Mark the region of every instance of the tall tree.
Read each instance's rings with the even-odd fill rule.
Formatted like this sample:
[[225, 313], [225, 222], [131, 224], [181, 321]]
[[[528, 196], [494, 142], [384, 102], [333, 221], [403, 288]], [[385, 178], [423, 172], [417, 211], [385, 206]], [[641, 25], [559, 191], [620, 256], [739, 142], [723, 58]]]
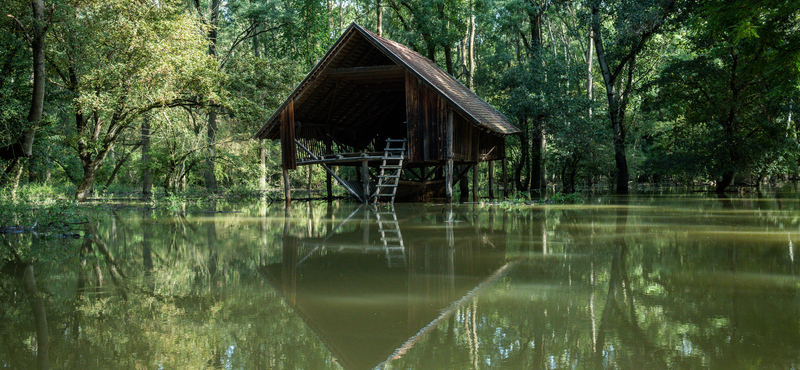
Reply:
[[[216, 138], [218, 129], [217, 114], [217, 107], [213, 104], [208, 108], [207, 119], [207, 128], [208, 154], [204, 176], [206, 189], [213, 191], [217, 189], [215, 169], [216, 159]], [[211, 0], [209, 5], [208, 28], [208, 55], [215, 60], [217, 59], [217, 41], [219, 21], [220, 0]], [[195, 8], [199, 14], [203, 14], [199, 0], [194, 0]]]
[[658, 105], [676, 123], [673, 133], [674, 137], [685, 136], [680, 140], [673, 140], [674, 148], [667, 155], [673, 166], [681, 166], [680, 172], [707, 173], [716, 181], [716, 192], [723, 193], [732, 184], [736, 174], [750, 171], [758, 173], [757, 177], [782, 168], [779, 163], [797, 159], [797, 144], [792, 138], [791, 108], [800, 97], [800, 31], [797, 26], [800, 15], [800, 7], [793, 1], [707, 1], [697, 8], [687, 31], [689, 54], [673, 59], [660, 78]]
[[[621, 0], [614, 2], [602, 2], [598, 0], [589, 0], [592, 17], [592, 30], [598, 64], [602, 74], [607, 96], [609, 121], [612, 135], [616, 172], [616, 193], [626, 195], [629, 191], [629, 171], [626, 150], [626, 137], [627, 129], [625, 119], [626, 110], [635, 86], [634, 75], [637, 58], [654, 35], [658, 33], [664, 25], [674, 14], [677, 0], [661, 0], [643, 1]], [[608, 24], [613, 25], [612, 29], [606, 28]]]
[[64, 7], [63, 23], [57, 36], [61, 43], [51, 51], [53, 70], [72, 99], [75, 126], [68, 131], [66, 143], [77, 152], [84, 174], [77, 187], [76, 199], [82, 201], [87, 198], [93, 186], [100, 168], [122, 133], [147, 112], [164, 107], [203, 104], [213, 93], [210, 86], [216, 75], [205, 51], [203, 38], [195, 37], [198, 23], [182, 9], [178, 1], [162, 1], [157, 8], [147, 3], [120, 1], [88, 1], [76, 3], [73, 7]]
[[12, 16], [22, 31], [26, 40], [30, 45], [32, 52], [32, 64], [33, 64], [31, 101], [26, 126], [20, 129], [20, 134], [15, 141], [0, 148], [0, 158], [15, 161], [20, 158], [31, 156], [36, 131], [41, 122], [44, 106], [45, 84], [45, 35], [49, 27], [49, 21], [45, 21], [44, 4], [43, 0], [31, 0], [32, 17], [30, 26], [26, 27], [19, 19]]

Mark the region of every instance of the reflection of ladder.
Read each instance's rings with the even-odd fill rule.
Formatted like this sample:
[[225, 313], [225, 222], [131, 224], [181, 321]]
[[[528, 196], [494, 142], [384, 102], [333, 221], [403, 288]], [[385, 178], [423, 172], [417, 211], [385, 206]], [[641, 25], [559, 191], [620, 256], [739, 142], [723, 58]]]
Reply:
[[395, 198], [405, 157], [406, 143], [406, 139], [387, 139], [385, 151], [380, 169], [380, 173], [378, 177], [378, 183], [376, 187], [376, 191], [374, 195], [374, 203], [377, 204], [381, 197], [390, 197], [390, 204], [394, 203]]
[[376, 210], [376, 215], [383, 245], [385, 250], [388, 267], [404, 267], [407, 265], [403, 240], [399, 227], [396, 214], [393, 207], [388, 210], [383, 211], [379, 209]]

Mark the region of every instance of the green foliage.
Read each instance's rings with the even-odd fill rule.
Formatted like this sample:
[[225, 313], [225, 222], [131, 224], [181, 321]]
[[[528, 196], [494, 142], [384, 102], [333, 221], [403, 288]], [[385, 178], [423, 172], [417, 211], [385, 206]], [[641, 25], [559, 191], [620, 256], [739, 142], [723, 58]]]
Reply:
[[555, 193], [549, 200], [550, 202], [558, 204], [583, 204], [585, 200], [581, 194], [577, 193], [564, 194], [562, 193]]
[[[375, 31], [375, 1], [325, 2], [310, 0], [221, 1], [215, 57], [208, 56], [208, 0], [192, 4], [175, 0], [152, 3], [116, 1], [56, 1], [45, 45], [48, 77], [44, 118], [34, 143], [34, 157], [26, 161], [20, 183], [81, 186], [94, 172], [94, 197], [130, 196], [141, 188], [143, 175], [149, 172], [158, 191], [191, 193], [205, 186], [204, 170], [213, 159], [220, 189], [240, 189], [242, 193], [273, 191], [281, 185], [279, 144], [250, 142], [251, 136], [276, 109], [352, 20]], [[626, 91], [624, 69], [617, 81], [618, 97], [625, 101], [625, 152], [633, 180], [686, 184], [716, 180], [730, 170], [750, 180], [794, 177], [798, 171], [799, 42], [797, 32], [798, 8], [790, 1], [744, 3], [617, 0], [601, 4], [601, 26], [608, 59], [614, 61], [630, 52], [646, 32], [658, 29], [638, 53], [632, 73], [632, 91]], [[470, 16], [476, 16], [474, 89], [488, 102], [502, 110], [526, 135], [507, 138], [507, 156], [512, 184], [524, 187], [531, 182], [534, 135], [545, 132], [542, 160], [546, 182], [565, 194], [613, 181], [615, 161], [602, 76], [593, 65], [593, 98], [588, 94], [588, 35], [591, 3], [576, 2], [455, 0], [382, 0], [384, 37], [409, 45], [468, 85]], [[11, 14], [0, 25], [0, 146], [14, 141], [26, 121], [30, 98], [31, 54], [19, 24], [30, 24], [30, 5], [20, 0], [0, 4], [0, 14]], [[147, 118], [150, 126], [150, 151], [142, 154], [140, 126]], [[302, 170], [289, 174], [295, 188], [308, 188], [309, 174]], [[218, 125], [213, 144], [208, 140], [208, 112], [216, 112]], [[324, 173], [318, 170], [311, 174], [311, 191], [324, 189]], [[734, 55], [740, 91], [735, 94], [729, 87]], [[731, 111], [736, 118], [727, 131], [725, 119]], [[263, 169], [258, 155], [262, 147], [267, 153]], [[1, 181], [8, 186], [15, 176], [3, 176]], [[12, 163], [0, 160], [2, 170]]]
[[664, 173], [696, 177], [708, 174], [712, 179], [735, 173], [752, 173], [759, 177], [795, 171], [799, 151], [791, 114], [800, 96], [800, 69], [796, 63], [800, 58], [800, 32], [793, 26], [800, 15], [800, 11], [781, 2], [740, 7], [721, 2], [707, 2], [698, 9], [688, 38], [689, 42], [687, 53], [672, 58], [658, 79], [658, 90], [654, 91], [650, 108], [660, 114], [673, 127], [659, 135], [661, 142], [654, 145], [658, 154], [651, 157], [650, 165]]
[[10, 200], [5, 193], [0, 201], [0, 228], [6, 228], [11, 233], [34, 231], [39, 233], [50, 234], [63, 233], [86, 221], [87, 217], [87, 209], [80, 207], [75, 201], [56, 198], [32, 200], [33, 198], [23, 197], [19, 200]]

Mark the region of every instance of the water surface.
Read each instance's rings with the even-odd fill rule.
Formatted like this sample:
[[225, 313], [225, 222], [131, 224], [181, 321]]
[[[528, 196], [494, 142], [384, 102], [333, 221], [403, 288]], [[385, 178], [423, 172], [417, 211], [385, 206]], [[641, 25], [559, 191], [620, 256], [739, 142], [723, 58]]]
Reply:
[[6, 261], [0, 279], [0, 368], [114, 369], [201, 368], [250, 369], [533, 369], [787, 369], [800, 367], [800, 281], [797, 277], [794, 246], [800, 239], [800, 202], [796, 193], [721, 199], [704, 194], [593, 198], [579, 206], [522, 206], [397, 204], [393, 210], [346, 203], [295, 203], [291, 209], [257, 200], [241, 204], [222, 203], [187, 208], [187, 213], [159, 212], [134, 206], [98, 212], [77, 239], [24, 235], [1, 235]]

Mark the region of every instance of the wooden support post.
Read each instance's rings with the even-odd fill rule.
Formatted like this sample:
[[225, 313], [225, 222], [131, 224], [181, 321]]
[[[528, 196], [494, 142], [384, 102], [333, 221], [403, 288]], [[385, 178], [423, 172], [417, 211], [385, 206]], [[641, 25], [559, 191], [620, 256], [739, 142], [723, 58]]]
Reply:
[[509, 193], [508, 189], [507, 172], [507, 167], [506, 160], [504, 157], [502, 160], [502, 173], [503, 189], [503, 193], [504, 199], [509, 197]]
[[446, 203], [452, 203], [453, 193], [453, 124], [454, 114], [452, 110], [448, 109], [447, 113], [446, 134], [446, 168], [445, 173], [446, 195]]
[[453, 195], [453, 159], [447, 159], [447, 163], [445, 172], [446, 194], [446, 203], [452, 203]]
[[477, 163], [472, 166], [472, 182], [473, 202], [478, 202], [478, 167], [479, 163]]
[[282, 167], [283, 180], [284, 186], [285, 202], [287, 206], [290, 206], [291, 202], [291, 187], [288, 170], [284, 167]]
[[[333, 201], [332, 182], [332, 177], [330, 172], [326, 172], [326, 182], [327, 200], [329, 203]], [[326, 154], [332, 154], [332, 143], [330, 138], [326, 137], [325, 143], [326, 147]]]
[[309, 200], [311, 198], [312, 188], [313, 165], [308, 165], [308, 170], [307, 189], [308, 196]]
[[368, 162], [367, 160], [363, 160], [361, 165], [361, 169], [363, 189], [363, 202], [368, 203], [370, 198], [369, 183], [370, 182]]
[[494, 200], [494, 194], [493, 173], [493, 165], [494, 161], [490, 161], [487, 163], [488, 167], [488, 190], [489, 188], [488, 196], [490, 200]]

